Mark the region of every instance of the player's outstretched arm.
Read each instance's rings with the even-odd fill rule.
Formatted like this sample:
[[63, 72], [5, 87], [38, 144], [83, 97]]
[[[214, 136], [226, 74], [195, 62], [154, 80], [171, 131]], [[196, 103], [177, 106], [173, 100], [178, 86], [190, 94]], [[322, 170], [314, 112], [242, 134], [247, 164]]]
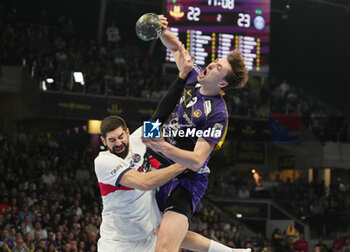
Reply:
[[171, 179], [176, 176], [183, 172], [186, 168], [178, 164], [174, 164], [170, 166], [162, 169], [161, 169], [144, 173], [141, 173], [137, 171], [132, 169], [127, 171], [121, 178], [119, 184], [144, 191], [154, 189], [164, 184]]
[[148, 147], [157, 152], [160, 152], [175, 162], [184, 166], [194, 171], [198, 171], [206, 160], [209, 155], [215, 147], [215, 143], [206, 140], [202, 138], [199, 138], [196, 143], [194, 150], [192, 151], [183, 150], [177, 147], [172, 145], [164, 140], [163, 138], [157, 139], [146, 139], [142, 138], [142, 142]]

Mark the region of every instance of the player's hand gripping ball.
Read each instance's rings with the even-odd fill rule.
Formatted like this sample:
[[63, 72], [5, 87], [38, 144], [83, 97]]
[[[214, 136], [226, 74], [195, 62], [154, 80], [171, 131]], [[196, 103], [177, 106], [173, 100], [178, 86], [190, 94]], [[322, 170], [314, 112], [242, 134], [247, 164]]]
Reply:
[[141, 40], [148, 41], [156, 39], [161, 35], [163, 31], [163, 27], [161, 22], [159, 18], [156, 14], [152, 13], [148, 13], [143, 15], [142, 15], [136, 23], [136, 33], [137, 35]]

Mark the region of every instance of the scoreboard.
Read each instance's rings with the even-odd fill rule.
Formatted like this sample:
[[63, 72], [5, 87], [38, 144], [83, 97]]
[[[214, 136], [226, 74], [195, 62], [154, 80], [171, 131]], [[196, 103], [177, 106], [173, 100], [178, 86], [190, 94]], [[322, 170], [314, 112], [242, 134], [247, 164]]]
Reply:
[[[242, 53], [247, 67], [251, 74], [267, 74], [269, 71], [269, 62], [270, 20], [270, 0], [167, 0], [167, 9], [168, 29], [178, 36], [180, 40], [185, 46], [191, 55], [195, 55], [195, 63], [203, 67], [218, 58], [226, 57], [231, 50], [237, 49]], [[168, 49], [166, 55], [166, 62], [174, 62], [174, 59]]]

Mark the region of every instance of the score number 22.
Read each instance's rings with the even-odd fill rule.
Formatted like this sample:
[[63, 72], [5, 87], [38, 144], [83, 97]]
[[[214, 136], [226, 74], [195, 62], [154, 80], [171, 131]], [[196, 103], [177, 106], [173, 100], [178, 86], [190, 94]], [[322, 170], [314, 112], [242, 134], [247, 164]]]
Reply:
[[193, 21], [197, 21], [201, 20], [199, 19], [199, 15], [201, 14], [200, 8], [199, 7], [195, 7], [189, 6], [188, 8], [187, 19]]

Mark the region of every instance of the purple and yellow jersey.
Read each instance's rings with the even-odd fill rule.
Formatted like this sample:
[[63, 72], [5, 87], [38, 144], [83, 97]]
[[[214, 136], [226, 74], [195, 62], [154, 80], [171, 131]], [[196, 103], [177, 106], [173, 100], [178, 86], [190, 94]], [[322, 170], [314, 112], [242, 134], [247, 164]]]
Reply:
[[197, 76], [203, 70], [195, 64], [194, 68], [187, 78], [183, 93], [178, 105], [166, 124], [168, 134], [164, 135], [170, 143], [183, 149], [192, 150], [197, 140], [201, 137], [208, 141], [216, 144], [215, 149], [220, 148], [224, 141], [226, 135], [228, 124], [228, 114], [225, 101], [222, 96], [223, 95], [211, 96], [202, 95], [199, 90], [201, 85], [197, 81]]
[[[198, 66], [194, 66], [194, 68], [187, 78], [183, 93], [178, 105], [175, 110], [170, 116], [168, 122], [165, 124], [166, 130], [163, 135], [170, 143], [182, 149], [193, 150], [196, 143], [199, 138], [203, 138], [207, 141], [215, 143], [215, 149], [220, 148], [224, 141], [226, 135], [228, 124], [228, 114], [225, 102], [221, 95], [213, 96], [206, 96], [199, 93], [200, 85], [197, 81], [197, 77], [201, 70]], [[194, 213], [197, 205], [205, 193], [208, 183], [208, 174], [211, 172], [207, 166], [209, 156], [197, 172], [189, 171], [168, 182], [159, 188], [156, 195], [158, 206], [162, 212], [166, 209], [168, 198], [172, 191], [179, 185], [187, 189], [191, 198], [192, 204], [192, 213]]]

